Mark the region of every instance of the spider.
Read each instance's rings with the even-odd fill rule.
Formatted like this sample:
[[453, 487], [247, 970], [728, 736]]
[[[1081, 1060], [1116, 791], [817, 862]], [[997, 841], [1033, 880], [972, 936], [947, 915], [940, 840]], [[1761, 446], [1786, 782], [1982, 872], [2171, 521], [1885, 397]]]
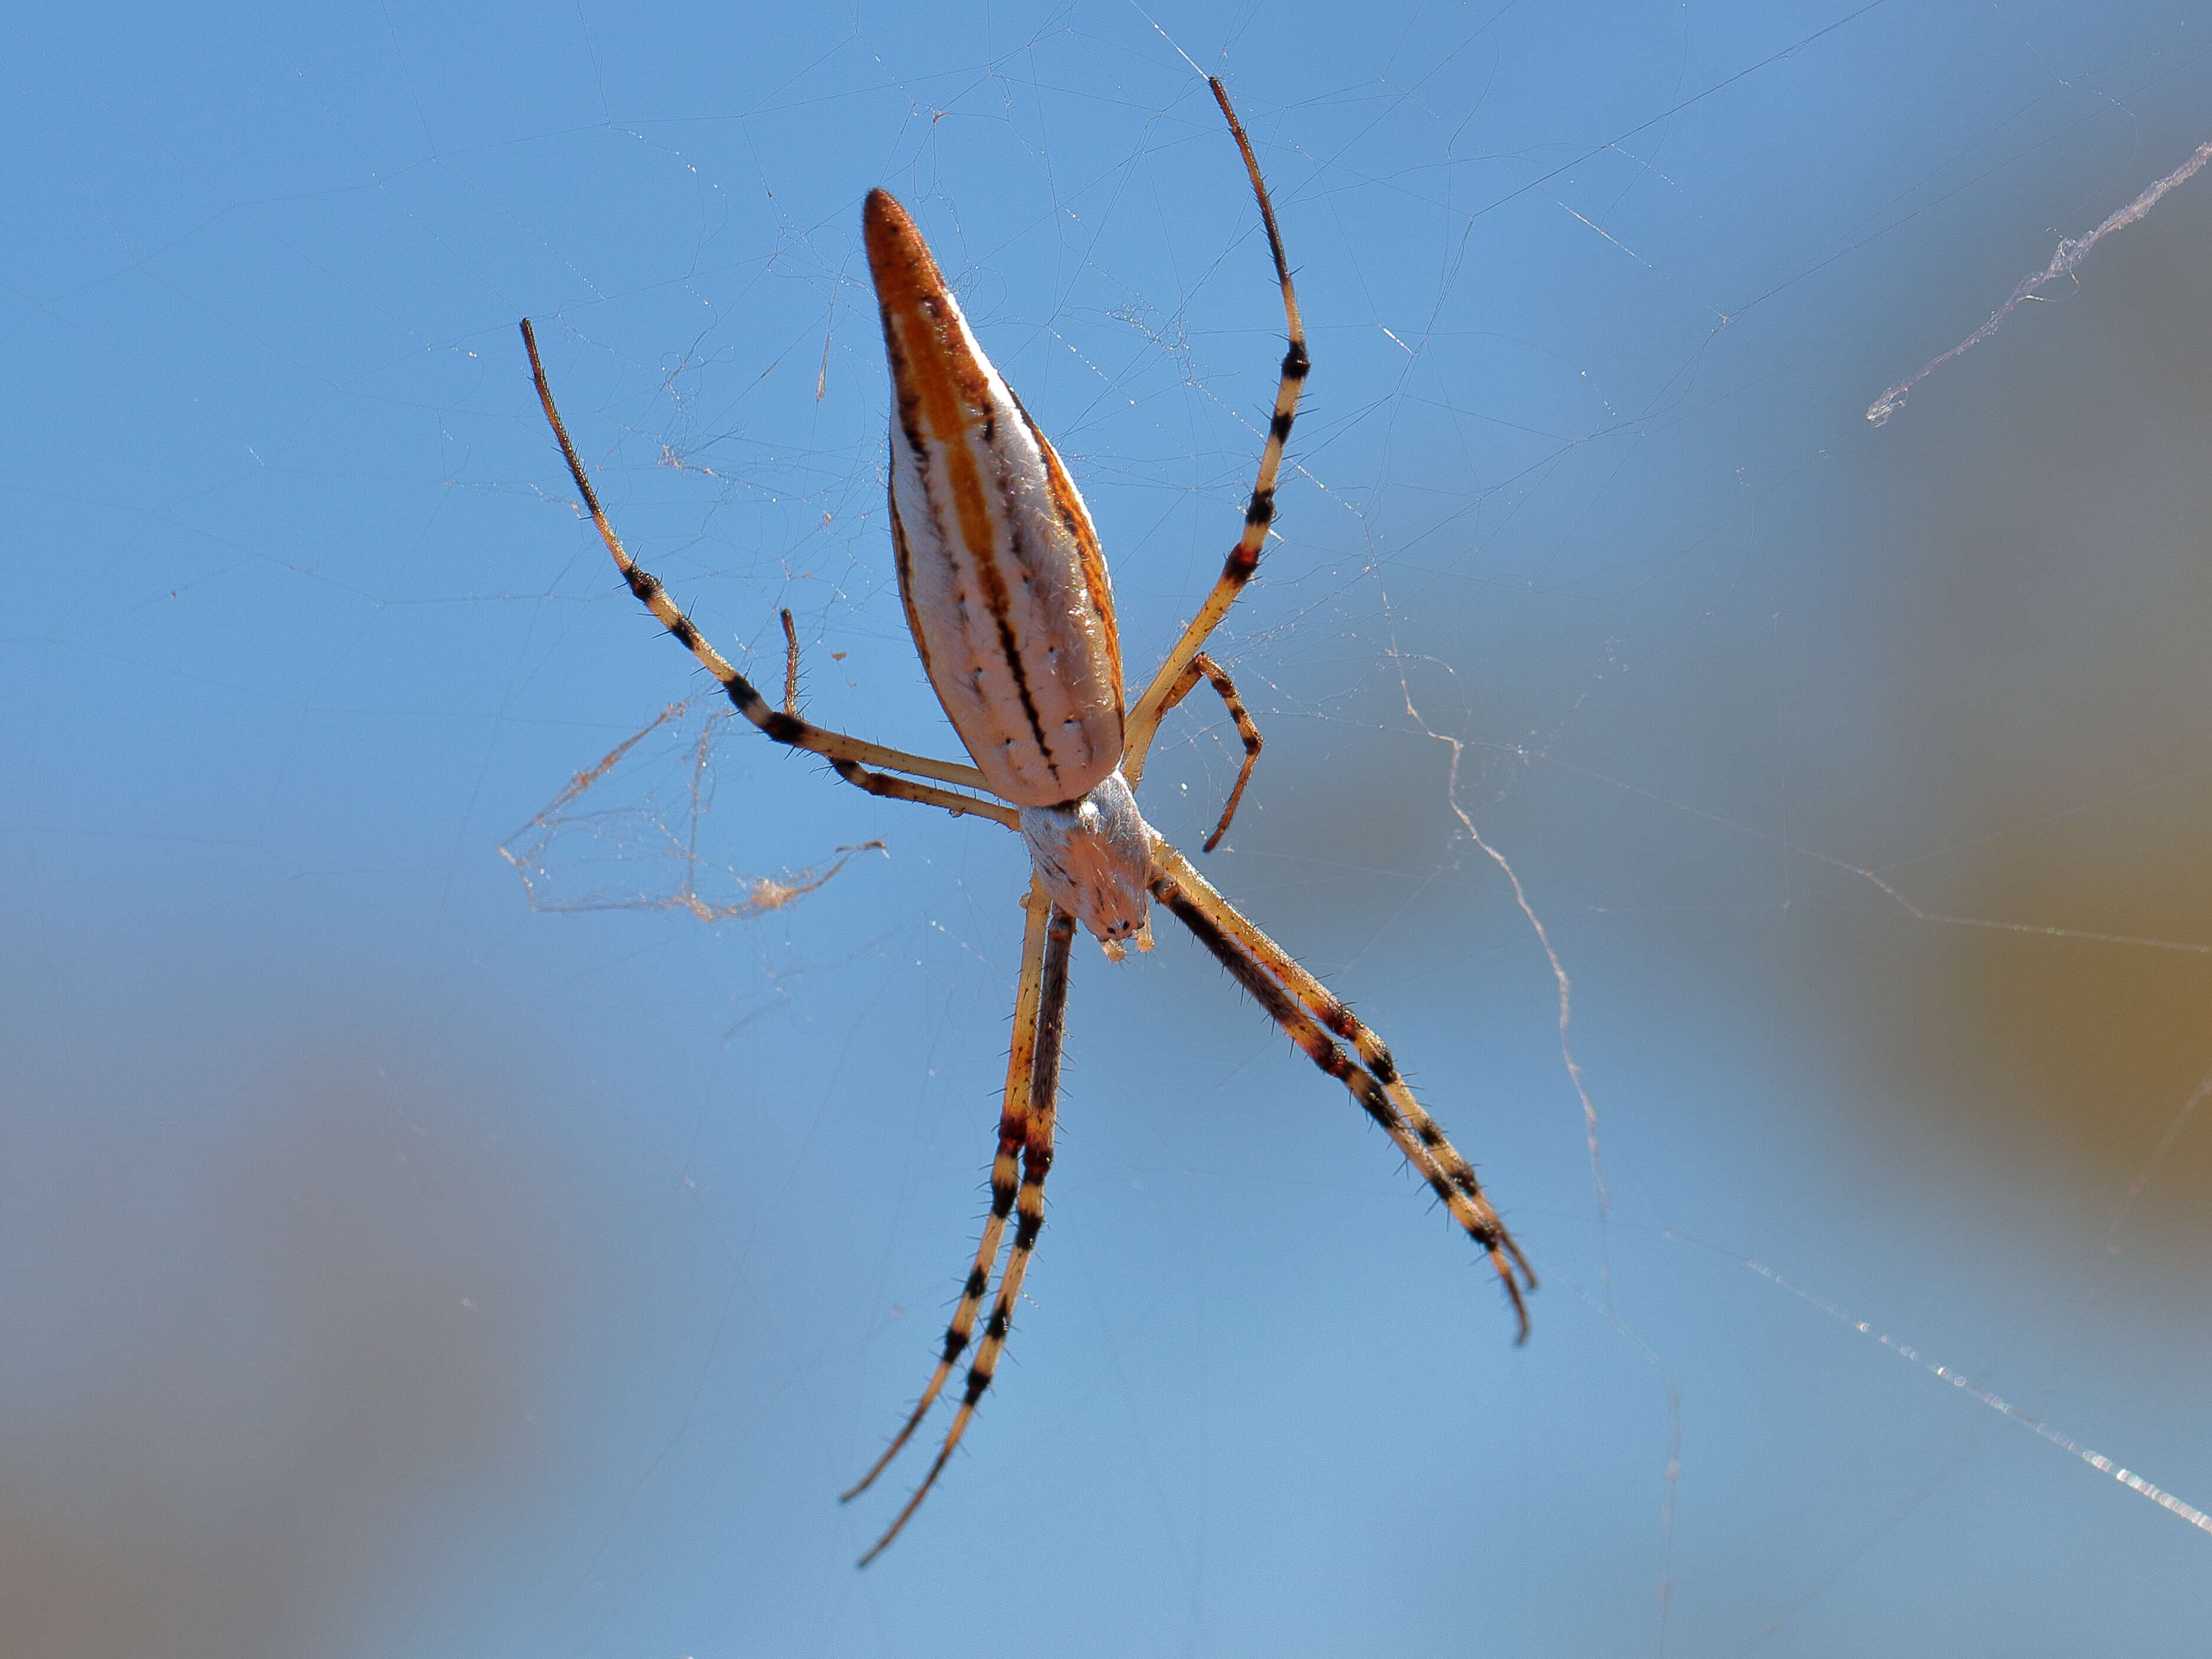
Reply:
[[[1023, 836], [1032, 858], [1012, 1044], [983, 1231], [927, 1389], [885, 1450], [842, 1500], [866, 1492], [911, 1438], [974, 1344], [955, 1415], [924, 1478], [860, 1565], [867, 1565], [896, 1538], [937, 1481], [992, 1382], [1044, 1218], [1072, 943], [1079, 921], [1119, 961], [1130, 944], [1150, 950], [1149, 905], [1171, 911], [1322, 1072], [1340, 1080], [1487, 1257], [1505, 1290], [1524, 1341], [1534, 1276], [1466, 1161], [1412, 1093], [1382, 1042], [1336, 996], [1231, 904], [1140, 816], [1133, 796], [1163, 718], [1205, 680], [1224, 701], [1244, 744], [1240, 773], [1205, 850], [1226, 835], [1262, 744], [1231, 678], [1202, 649], [1258, 567], [1273, 515], [1276, 480], [1309, 366], [1305, 337], [1274, 212], [1254, 152], [1223, 86], [1208, 83], [1240, 152], [1267, 234], [1286, 319], [1288, 347], [1243, 531], [1211, 592], [1133, 706], [1127, 706], [1108, 571], [1085, 506], [1052, 446], [983, 354], [909, 215], [880, 188], [866, 198], [863, 228], [896, 396], [890, 436], [890, 520], [901, 594], [926, 672], [974, 764], [950, 764], [814, 726], [796, 714], [796, 642], [788, 628], [785, 706], [776, 709], [706, 641], [657, 580], [632, 560], [604, 512], [558, 413], [528, 320], [520, 325], [539, 401], [593, 523], [631, 591], [720, 683], [736, 708], [772, 740], [823, 756], [843, 780], [874, 794], [990, 819]], [[987, 1298], [993, 1304], [978, 1344], [975, 1328]], [[1000, 1267], [1008, 1217], [1015, 1231]]]

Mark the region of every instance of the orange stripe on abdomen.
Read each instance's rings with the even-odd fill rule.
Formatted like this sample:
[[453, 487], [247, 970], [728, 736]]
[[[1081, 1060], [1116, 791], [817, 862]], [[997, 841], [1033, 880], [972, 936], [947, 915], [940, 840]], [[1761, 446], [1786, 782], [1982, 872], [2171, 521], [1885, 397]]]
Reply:
[[891, 494], [902, 593], [924, 665], [945, 710], [994, 791], [1018, 805], [1047, 805], [1084, 795], [1120, 763], [1122, 677], [1105, 564], [1086, 510], [1061, 465], [977, 345], [918, 232], [896, 201], [879, 191], [871, 194], [864, 222], [895, 389]]

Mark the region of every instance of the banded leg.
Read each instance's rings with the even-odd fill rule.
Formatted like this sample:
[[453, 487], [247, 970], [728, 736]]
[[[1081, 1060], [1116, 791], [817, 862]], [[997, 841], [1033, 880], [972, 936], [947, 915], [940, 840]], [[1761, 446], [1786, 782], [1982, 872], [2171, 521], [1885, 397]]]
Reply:
[[1163, 715], [1179, 706], [1202, 678], [1212, 686], [1231, 716], [1245, 750], [1240, 772], [1216, 826], [1202, 844], [1202, 851], [1212, 853], [1224, 837], [1264, 745], [1264, 739], [1229, 676], [1203, 651], [1196, 653], [1162, 709]]
[[1127, 719], [1124, 773], [1133, 786], [1139, 780], [1150, 744], [1188, 667], [1235, 602], [1257, 568], [1273, 514], [1276, 481], [1310, 364], [1305, 336], [1272, 203], [1250, 143], [1218, 79], [1208, 82], [1240, 150], [1263, 220], [1284, 304], [1288, 339], [1271, 422], [1240, 538], [1228, 556], [1214, 587], [1170, 652]]
[[[1155, 863], [1185, 884], [1222, 929], [1267, 968], [1316, 1020], [1334, 1034], [1352, 1042], [1363, 1065], [1381, 1083], [1440, 1169], [1470, 1200], [1494, 1216], [1474, 1170], [1423, 1107], [1399, 1073], [1386, 1044], [1290, 953], [1240, 913], [1170, 845], [1155, 834], [1150, 844]], [[1537, 1279], [1517, 1247], [1500, 1225], [1501, 1242], [1532, 1290]]]
[[[1513, 1306], [1517, 1323], [1516, 1341], [1525, 1341], [1530, 1328], [1522, 1287], [1535, 1289], [1535, 1276], [1467, 1163], [1407, 1087], [1381, 1041], [1267, 937], [1243, 917], [1175, 851], [1156, 836], [1153, 842], [1158, 871], [1151, 890], [1229, 970], [1318, 1067], [1343, 1083], [1487, 1256]], [[1357, 1062], [1322, 1030], [1324, 1024], [1353, 1043]], [[1328, 1013], [1314, 1006], [1309, 997], [1326, 1002]]]
[[[736, 708], [772, 740], [824, 756], [845, 781], [875, 794], [942, 807], [957, 816], [974, 813], [1018, 829], [1018, 816], [1003, 805], [911, 782], [868, 769], [872, 766], [981, 789], [984, 780], [976, 769], [911, 755], [813, 726], [790, 711], [773, 709], [757, 690], [702, 635], [668, 595], [659, 580], [637, 565], [621, 542], [597, 497], [556, 409], [530, 322], [525, 319], [521, 330], [540, 402], [572, 476], [603, 541], [634, 594], [717, 680]], [[787, 678], [787, 690], [795, 700], [795, 687]]]
[[940, 1358], [921, 1400], [890, 1444], [864, 1476], [839, 1498], [846, 1503], [866, 1491], [902, 1449], [932, 1407], [958, 1358], [969, 1345], [1000, 1255], [1006, 1220], [1017, 1203], [1018, 1163], [1026, 1145], [1032, 1113], [1032, 1089], [1037, 1067], [1040, 999], [1050, 907], [1041, 882], [1033, 877], [1024, 904], [1027, 917], [1010, 1055], [996, 1152], [991, 1172], [991, 1206], [969, 1276], [945, 1334]]
[[1030, 1085], [1030, 1105], [1023, 1152], [1022, 1182], [1018, 1194], [1016, 1231], [982, 1340], [968, 1372], [959, 1407], [938, 1454], [920, 1486], [880, 1539], [859, 1561], [865, 1567], [889, 1546], [928, 1494], [960, 1442], [982, 1395], [989, 1389], [1007, 1336], [1025, 1273], [1044, 1220], [1043, 1187], [1053, 1158], [1058, 1080], [1070, 952], [1075, 924], [1072, 915], [1054, 907], [1050, 914], [1041, 975], [1035, 1066]]

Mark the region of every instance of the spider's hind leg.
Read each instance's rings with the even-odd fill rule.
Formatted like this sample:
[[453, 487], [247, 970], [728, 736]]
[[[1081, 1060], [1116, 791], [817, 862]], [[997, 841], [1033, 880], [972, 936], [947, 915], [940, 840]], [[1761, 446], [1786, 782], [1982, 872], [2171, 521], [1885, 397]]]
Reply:
[[796, 714], [797, 642], [789, 612], [782, 617], [787, 642], [785, 707], [778, 711], [715, 648], [669, 595], [661, 580], [636, 563], [611, 526], [561, 417], [540, 356], [532, 325], [526, 318], [520, 325], [540, 404], [592, 521], [629, 588], [658, 621], [713, 675], [737, 710], [774, 741], [822, 755], [845, 781], [878, 796], [937, 806], [957, 816], [973, 814], [1017, 828], [1014, 810], [994, 799], [971, 797], [891, 775], [901, 773], [981, 789], [984, 780], [976, 768], [911, 755], [815, 726]]

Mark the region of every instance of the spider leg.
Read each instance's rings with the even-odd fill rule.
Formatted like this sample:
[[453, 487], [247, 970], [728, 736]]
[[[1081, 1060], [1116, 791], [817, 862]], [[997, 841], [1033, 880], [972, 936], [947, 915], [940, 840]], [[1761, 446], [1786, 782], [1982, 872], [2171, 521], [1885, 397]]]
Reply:
[[1033, 878], [1024, 904], [1027, 917], [998, 1146], [990, 1176], [991, 1206], [972, 1266], [946, 1332], [938, 1364], [917, 1405], [884, 1452], [858, 1482], [839, 1497], [845, 1503], [866, 1491], [902, 1449], [933, 1406], [961, 1354], [968, 1348], [999, 1257], [1006, 1221], [1016, 1204], [1019, 1160], [1027, 1140], [1031, 1115], [1031, 1092], [1036, 1068], [1040, 1002], [1050, 907], [1040, 881]]
[[783, 713], [792, 718], [798, 718], [798, 688], [799, 661], [799, 650], [793, 613], [788, 608], [782, 608], [779, 614], [787, 647]]
[[1018, 831], [1020, 821], [1015, 811], [997, 802], [935, 787], [880, 772], [867, 769], [851, 759], [831, 756], [830, 764], [842, 780], [878, 796], [940, 807], [957, 817], [972, 814], [993, 820]]
[[1052, 1161], [1059, 1071], [1070, 953], [1075, 923], [1070, 914], [1054, 907], [1050, 911], [1040, 977], [1034, 1068], [1030, 1084], [1030, 1108], [1023, 1148], [1022, 1179], [1018, 1194], [1016, 1231], [981, 1343], [969, 1370], [959, 1406], [939, 1452], [921, 1482], [884, 1534], [858, 1563], [865, 1567], [890, 1545], [929, 1492], [963, 1437], [979, 1401], [990, 1386], [1007, 1336], [1025, 1273], [1044, 1220], [1043, 1187]]
[[1202, 678], [1212, 685], [1229, 711], [1245, 750], [1243, 763], [1218, 823], [1201, 846], [1203, 851], [1212, 853], [1224, 837], [1264, 745], [1264, 739], [1229, 676], [1203, 651], [1195, 653], [1162, 708], [1163, 715], [1181, 704]]
[[1251, 145], [1218, 79], [1208, 82], [1238, 146], [1261, 214], [1283, 300], [1288, 340], [1270, 425], [1239, 540], [1226, 558], [1214, 587], [1171, 649], [1127, 717], [1124, 773], [1133, 786], [1139, 780], [1149, 748], [1185, 672], [1240, 594], [1258, 566], [1274, 510], [1275, 487], [1285, 447], [1293, 422], [1310, 362], [1304, 328], [1272, 204]]
[[[1155, 834], [1150, 844], [1155, 863], [1173, 875], [1208, 911], [1217, 924], [1268, 969], [1316, 1019], [1334, 1034], [1351, 1042], [1363, 1065], [1384, 1089], [1443, 1172], [1463, 1194], [1494, 1218], [1473, 1169], [1420, 1104], [1400, 1073], [1385, 1043], [1334, 994], [1283, 948], [1239, 912], [1170, 844]], [[1537, 1279], [1519, 1249], [1500, 1224], [1501, 1242], [1532, 1290]]]
[[[751, 684], [713, 647], [668, 595], [660, 581], [634, 562], [605, 514], [557, 410], [529, 320], [523, 320], [521, 330], [539, 400], [572, 475], [600, 536], [632, 592], [719, 682], [736, 708], [771, 739], [825, 757], [844, 781], [878, 795], [939, 806], [958, 816], [971, 813], [1018, 828], [1017, 814], [998, 803], [910, 783], [867, 769], [870, 765], [979, 789], [984, 782], [977, 769], [915, 756], [818, 727], [788, 711], [772, 708]], [[795, 702], [794, 647], [787, 658], [787, 696]]]
[[[1182, 856], [1155, 835], [1152, 842], [1157, 873], [1151, 888], [1155, 898], [1176, 915], [1323, 1072], [1342, 1081], [1487, 1256], [1516, 1311], [1518, 1340], [1526, 1340], [1529, 1327], [1523, 1288], [1535, 1289], [1535, 1277], [1468, 1164], [1407, 1087], [1382, 1042], [1339, 1000], [1200, 878]], [[1352, 1042], [1358, 1061], [1329, 1037], [1331, 1030]]]

